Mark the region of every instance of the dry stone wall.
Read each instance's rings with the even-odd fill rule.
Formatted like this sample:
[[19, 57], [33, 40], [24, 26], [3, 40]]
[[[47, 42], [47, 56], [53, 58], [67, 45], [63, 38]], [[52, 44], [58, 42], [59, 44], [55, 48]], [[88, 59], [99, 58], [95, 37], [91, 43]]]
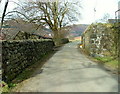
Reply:
[[82, 41], [83, 47], [87, 52], [88, 54], [94, 57], [98, 56], [102, 57], [104, 56], [108, 56], [112, 54], [113, 56], [115, 53], [115, 49], [114, 51], [115, 47], [114, 37], [113, 33], [114, 35], [114, 30], [110, 28], [112, 28], [112, 24], [103, 24], [97, 23], [99, 24], [94, 24], [90, 25], [88, 29], [83, 33], [82, 37]]
[[50, 52], [51, 52], [54, 46], [54, 42], [51, 40], [47, 40], [47, 39], [45, 40], [28, 40], [12, 41], [1, 41], [2, 47], [2, 80], [3, 80], [8, 83], [9, 82], [12, 80], [27, 67], [39, 60], [45, 55]]

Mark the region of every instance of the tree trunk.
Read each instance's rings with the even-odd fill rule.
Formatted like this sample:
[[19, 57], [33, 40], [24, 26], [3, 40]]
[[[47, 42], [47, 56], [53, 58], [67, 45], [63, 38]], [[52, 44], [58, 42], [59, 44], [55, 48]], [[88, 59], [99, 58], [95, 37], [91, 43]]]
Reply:
[[53, 30], [54, 35], [53, 39], [56, 46], [60, 46], [61, 44], [61, 38], [58, 30], [56, 29]]

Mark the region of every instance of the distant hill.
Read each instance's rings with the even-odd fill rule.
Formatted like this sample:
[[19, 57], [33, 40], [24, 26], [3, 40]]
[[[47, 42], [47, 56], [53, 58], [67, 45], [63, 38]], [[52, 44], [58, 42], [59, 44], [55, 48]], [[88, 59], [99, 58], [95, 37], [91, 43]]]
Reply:
[[86, 28], [90, 25], [86, 24], [76, 24], [78, 25], [73, 25], [65, 27], [65, 28], [69, 30], [69, 36], [77, 37], [82, 35], [81, 34], [86, 30]]
[[73, 25], [73, 27], [71, 29], [70, 33], [73, 34], [74, 37], [81, 36], [81, 35], [86, 29], [89, 25], [85, 24], [81, 24], [77, 25]]
[[[63, 30], [66, 30], [67, 32], [66, 33], [68, 33], [68, 36], [78, 37], [78, 36], [81, 36], [81, 35], [86, 29], [89, 25], [88, 24], [77, 24], [77, 25], [66, 26], [66, 27], [63, 27]], [[49, 29], [47, 28], [43, 28], [43, 30], [38, 30], [38, 31], [41, 31], [41, 33], [43, 33], [43, 31], [46, 33], [52, 33], [52, 30]], [[35, 33], [37, 33], [36, 31]], [[39, 32], [40, 33], [40, 32]], [[42, 35], [42, 34], [41, 35]]]

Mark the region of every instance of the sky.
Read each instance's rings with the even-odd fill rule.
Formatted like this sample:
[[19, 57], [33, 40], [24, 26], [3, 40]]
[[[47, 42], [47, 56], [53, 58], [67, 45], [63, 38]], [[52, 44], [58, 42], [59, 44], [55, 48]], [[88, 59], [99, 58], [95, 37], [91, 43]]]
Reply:
[[[81, 16], [78, 22], [76, 23], [79, 24], [89, 24], [93, 23], [98, 20], [102, 18], [103, 18], [103, 16], [107, 13], [109, 14], [111, 19], [114, 19], [115, 17], [115, 11], [118, 10], [118, 1], [120, 1], [120, 0], [80, 0], [82, 6], [81, 11]], [[8, 0], [10, 1], [8, 5], [7, 12], [10, 11], [12, 11], [17, 5], [11, 1], [15, 1], [15, 2], [18, 0]], [[0, 4], [0, 18], [1, 16], [3, 11], [4, 5], [6, 0], [2, 0]], [[95, 8], [96, 12], [94, 10]]]
[[[85, 22], [90, 23], [95, 22], [97, 20], [103, 18], [103, 17], [107, 12], [110, 16], [110, 18], [114, 19], [115, 17], [115, 11], [118, 10], [118, 1], [120, 1], [120, 0], [83, 0], [83, 9], [82, 16], [83, 18], [82, 23], [87, 23]], [[96, 11], [95, 13], [94, 11], [94, 7]]]

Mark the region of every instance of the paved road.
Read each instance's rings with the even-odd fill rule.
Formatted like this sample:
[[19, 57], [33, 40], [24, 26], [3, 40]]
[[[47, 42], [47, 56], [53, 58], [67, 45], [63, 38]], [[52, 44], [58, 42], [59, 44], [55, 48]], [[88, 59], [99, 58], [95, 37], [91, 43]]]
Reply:
[[43, 72], [41, 73], [40, 74], [38, 69], [38, 74], [33, 77], [25, 81], [22, 87], [17, 90], [17, 91], [22, 92], [117, 92], [118, 88], [117, 76], [116, 78], [115, 75], [112, 75], [95, 63], [87, 58], [77, 50], [77, 42], [72, 42], [74, 43], [68, 43], [49, 60], [46, 63], [43, 67]]

